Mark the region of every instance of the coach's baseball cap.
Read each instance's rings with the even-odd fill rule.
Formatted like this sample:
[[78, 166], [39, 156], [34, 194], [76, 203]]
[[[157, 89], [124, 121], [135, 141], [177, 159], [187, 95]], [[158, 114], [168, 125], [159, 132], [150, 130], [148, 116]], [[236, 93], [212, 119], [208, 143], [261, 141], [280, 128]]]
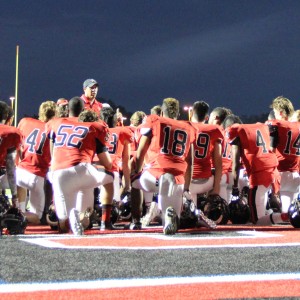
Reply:
[[88, 87], [91, 87], [95, 85], [99, 86], [98, 82], [96, 80], [92, 79], [88, 79], [84, 81], [83, 86], [84, 89]]

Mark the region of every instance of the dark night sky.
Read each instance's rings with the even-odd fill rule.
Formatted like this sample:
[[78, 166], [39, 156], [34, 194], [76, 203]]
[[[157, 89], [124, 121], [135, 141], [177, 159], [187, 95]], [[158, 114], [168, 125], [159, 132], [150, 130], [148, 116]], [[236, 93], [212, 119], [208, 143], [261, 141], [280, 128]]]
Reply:
[[32, 0], [0, 0], [0, 35], [1, 39], [0, 54], [0, 98], [8, 102], [15, 90], [16, 45], [20, 45], [19, 67], [18, 112], [19, 118], [26, 114], [30, 115], [38, 112], [39, 104], [46, 100], [56, 100], [61, 97], [69, 98], [82, 95], [82, 82], [88, 78], [95, 78], [100, 84], [99, 96], [109, 99], [131, 111], [142, 110], [148, 113], [151, 107], [159, 103], [166, 97], [174, 97], [181, 101], [182, 106], [190, 104], [197, 100], [206, 100], [212, 108], [216, 106], [227, 106], [239, 115], [255, 115], [268, 112], [270, 103], [275, 96], [282, 95], [288, 97], [294, 104], [295, 108], [299, 108], [300, 86], [299, 80], [300, 68], [300, 1], [280, 0], [267, 1], [263, 0], [180, 0], [106, 0], [62, 0], [58, 1]]

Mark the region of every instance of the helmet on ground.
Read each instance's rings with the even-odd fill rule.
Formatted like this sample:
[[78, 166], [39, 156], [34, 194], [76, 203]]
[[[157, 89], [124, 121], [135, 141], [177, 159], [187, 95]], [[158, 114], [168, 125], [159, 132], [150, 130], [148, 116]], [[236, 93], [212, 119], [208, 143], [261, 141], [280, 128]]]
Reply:
[[24, 234], [25, 230], [27, 226], [27, 222], [26, 218], [19, 208], [10, 207], [6, 212], [0, 219], [0, 223], [1, 233], [3, 228], [7, 228], [7, 232], [11, 235]]
[[52, 203], [49, 207], [48, 212], [46, 215], [46, 221], [48, 225], [49, 225], [52, 230], [58, 230], [58, 219], [56, 213], [55, 207]]
[[128, 220], [131, 219], [131, 195], [129, 191], [128, 193], [124, 194], [124, 195], [121, 199], [119, 208], [120, 212], [120, 219], [124, 220]]
[[197, 221], [197, 217], [195, 213], [196, 207], [195, 208], [195, 203], [191, 200], [186, 200], [183, 204], [182, 213], [181, 211], [180, 218], [180, 228], [183, 229], [192, 228], [196, 227]]
[[282, 211], [282, 206], [281, 199], [279, 194], [275, 194], [271, 192], [270, 192], [268, 196], [268, 202], [267, 209], [271, 209], [275, 212], [281, 213]]
[[222, 198], [218, 195], [209, 195], [204, 205], [203, 211], [206, 216], [210, 219], [214, 221], [217, 225], [226, 225], [229, 219], [229, 210], [228, 205], [225, 199]]
[[294, 228], [300, 228], [300, 194], [299, 194], [297, 199], [294, 199], [291, 203], [288, 210], [289, 219], [291, 224]]
[[9, 202], [8, 197], [2, 194], [0, 194], [0, 216], [7, 212], [7, 211], [10, 207], [10, 203]]
[[233, 224], [245, 224], [249, 221], [250, 217], [250, 210], [247, 199], [241, 193], [239, 197], [233, 197], [229, 205], [230, 219]]

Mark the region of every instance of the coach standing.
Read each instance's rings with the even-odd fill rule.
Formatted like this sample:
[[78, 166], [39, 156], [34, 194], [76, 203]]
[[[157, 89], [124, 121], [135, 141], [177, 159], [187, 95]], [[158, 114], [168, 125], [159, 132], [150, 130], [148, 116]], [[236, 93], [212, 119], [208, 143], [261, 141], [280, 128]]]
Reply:
[[100, 111], [102, 108], [102, 103], [101, 103], [96, 100], [97, 92], [98, 94], [99, 85], [97, 81], [93, 79], [88, 79], [84, 81], [83, 85], [83, 89], [84, 93], [81, 97], [81, 98], [84, 102], [84, 105], [85, 109], [92, 110], [96, 112], [99, 116]]

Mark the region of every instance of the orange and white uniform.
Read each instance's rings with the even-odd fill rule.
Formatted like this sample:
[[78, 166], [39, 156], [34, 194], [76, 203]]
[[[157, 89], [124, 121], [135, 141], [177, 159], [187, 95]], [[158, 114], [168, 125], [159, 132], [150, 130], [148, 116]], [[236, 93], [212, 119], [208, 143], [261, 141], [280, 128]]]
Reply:
[[[8, 125], [0, 124], [0, 165], [1, 169], [0, 178], [0, 182], [1, 188], [10, 188], [13, 195], [15, 195], [17, 191], [16, 189], [15, 176], [13, 170], [9, 170], [11, 174], [7, 174], [6, 169], [6, 160], [8, 152], [14, 151], [15, 150], [19, 150], [21, 146], [21, 132], [16, 128]], [[15, 162], [11, 161], [12, 165]], [[10, 175], [12, 178], [10, 179]]]
[[[61, 119], [50, 120], [47, 124], [47, 129], [48, 137], [53, 141], [53, 150], [51, 163], [52, 177], [51, 175], [54, 193], [54, 197], [57, 214], [59, 219], [63, 220], [67, 218], [71, 209], [75, 207], [78, 211], [83, 211], [89, 206], [93, 207], [93, 203], [85, 203], [76, 201], [78, 192], [87, 193], [93, 193], [93, 188], [103, 184], [113, 182], [113, 178], [112, 173], [108, 174], [104, 172], [99, 172], [91, 163], [95, 153], [99, 153], [107, 151], [106, 144], [109, 137], [109, 131], [106, 123], [94, 122], [77, 122], [69, 118]], [[88, 199], [93, 201], [93, 197], [87, 197]]]
[[[114, 172], [114, 200], [120, 201], [120, 191], [121, 181], [120, 174], [122, 170], [123, 166], [123, 153], [125, 147], [128, 147], [128, 144], [133, 144], [134, 136], [131, 130], [127, 127], [122, 127], [118, 126], [120, 127], [109, 128], [110, 136], [107, 145], [108, 151], [111, 157], [113, 165], [111, 171]], [[128, 154], [127, 169], [129, 168], [130, 149], [126, 149]], [[127, 180], [129, 181], [129, 172]]]
[[7, 154], [7, 152], [11, 149], [16, 149], [16, 150], [20, 149], [21, 143], [21, 132], [17, 128], [10, 126], [2, 124], [0, 124], [0, 166], [5, 166], [5, 162]]
[[[139, 180], [139, 185], [135, 180], [131, 185], [136, 188], [140, 187], [147, 192], [158, 193], [158, 197], [159, 205], [164, 213], [168, 206], [172, 206], [176, 211], [177, 215], [180, 215], [182, 203], [182, 198], [184, 183], [184, 179], [187, 168], [187, 164], [186, 160], [190, 150], [191, 144], [194, 142], [196, 133], [194, 128], [186, 122], [157, 116], [158, 115], [149, 115], [140, 129], [140, 133], [150, 137], [151, 141], [147, 153], [147, 163]], [[169, 173], [170, 182], [166, 179], [166, 184], [160, 184], [163, 178], [167, 178]]]
[[270, 126], [269, 127], [271, 138], [272, 143], [271, 144], [274, 149], [279, 163], [278, 168], [281, 176], [280, 187], [280, 194], [282, 205], [282, 211], [287, 212], [290, 204], [293, 200], [297, 198], [298, 193], [300, 193], [300, 177], [299, 173], [300, 157], [300, 122], [293, 122], [282, 120], [271, 120], [266, 123]]
[[[219, 125], [198, 123], [190, 123], [196, 129], [197, 133], [196, 138], [193, 144], [194, 146], [194, 156], [193, 171], [192, 180], [190, 186], [190, 190], [193, 199], [196, 203], [197, 198], [197, 194], [208, 192], [213, 189], [214, 183], [214, 176], [212, 173], [212, 168], [214, 167], [219, 168], [220, 172], [222, 168], [222, 160], [221, 156], [222, 152], [222, 142], [224, 138], [223, 135], [222, 129]], [[214, 151], [218, 151], [217, 146], [219, 150], [220, 165], [213, 167]]]
[[250, 192], [249, 197], [249, 205], [252, 212], [252, 221], [255, 222], [266, 215], [266, 206], [268, 198], [268, 193], [271, 187], [279, 184], [280, 176], [278, 170], [277, 171], [278, 161], [276, 155], [271, 150], [271, 144], [268, 126], [262, 123], [257, 123], [253, 124], [235, 124], [228, 128], [227, 129], [228, 137], [231, 144], [235, 144], [238, 137], [240, 145], [241, 157], [247, 171], [249, 179]]
[[30, 206], [30, 212], [37, 214], [41, 220], [43, 214], [45, 203], [44, 180], [48, 172], [51, 158], [50, 151], [49, 140], [46, 136], [45, 123], [39, 120], [31, 118], [22, 118], [18, 126], [22, 134], [22, 158], [17, 167], [16, 172], [17, 185], [29, 190]]
[[191, 145], [195, 139], [195, 130], [188, 123], [168, 118], [160, 117], [156, 115], [149, 115], [146, 120], [145, 124], [143, 124], [140, 131], [142, 135], [150, 131], [152, 135], [151, 143], [147, 155], [147, 164], [144, 169], [147, 170], [158, 179], [162, 173], [169, 173], [174, 175], [177, 184], [184, 184], [184, 176], [187, 166], [186, 159]]

